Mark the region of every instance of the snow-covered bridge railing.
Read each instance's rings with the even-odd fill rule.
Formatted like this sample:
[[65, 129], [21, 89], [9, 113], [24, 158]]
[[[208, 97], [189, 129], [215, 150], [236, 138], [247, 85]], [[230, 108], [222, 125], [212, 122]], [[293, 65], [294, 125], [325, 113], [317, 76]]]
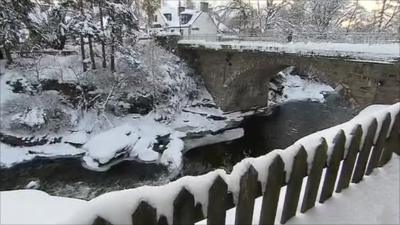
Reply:
[[293, 34], [274, 32], [269, 32], [261, 34], [253, 33], [232, 33], [210, 34], [194, 34], [181, 36], [183, 40], [197, 40], [225, 42], [228, 41], [242, 41], [265, 42], [278, 42], [285, 43], [290, 41], [293, 42], [318, 42], [345, 43], [381, 44], [386, 43], [400, 43], [400, 34], [396, 33], [386, 33], [382, 32], [378, 33], [353, 32], [349, 33], [323, 33], [325, 34], [317, 33], [293, 33]]
[[[378, 106], [370, 107], [355, 118], [343, 124], [306, 136], [284, 150], [276, 150], [258, 158], [248, 158], [235, 165], [232, 172], [228, 174], [222, 170], [216, 170], [202, 176], [191, 177], [187, 176], [163, 186], [148, 186], [127, 190], [108, 193], [91, 200], [85, 209], [69, 221], [63, 224], [192, 224], [204, 218], [208, 219], [199, 223], [216, 224], [225, 224], [226, 210], [236, 205], [235, 224], [252, 224], [255, 198], [262, 195], [262, 203], [259, 224], [274, 224], [277, 217], [283, 224], [296, 215], [297, 207], [300, 202], [302, 214], [314, 207], [320, 190], [319, 202], [322, 203], [331, 198], [334, 191], [338, 193], [349, 186], [350, 182], [357, 183], [361, 181], [364, 175], [370, 175], [375, 168], [385, 165], [390, 159], [393, 152], [400, 153], [400, 103], [390, 106]], [[286, 189], [285, 195], [281, 194], [283, 203], [282, 212], [279, 216], [277, 210], [281, 190]], [[301, 196], [304, 176], [305, 188]]]

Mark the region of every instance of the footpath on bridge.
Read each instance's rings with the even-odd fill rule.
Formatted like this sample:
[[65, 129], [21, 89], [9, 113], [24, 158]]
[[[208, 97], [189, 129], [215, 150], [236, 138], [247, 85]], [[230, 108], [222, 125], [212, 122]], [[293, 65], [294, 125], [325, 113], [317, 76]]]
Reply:
[[250, 51], [254, 51], [289, 54], [294, 54], [308, 56], [320, 56], [340, 58], [347, 58], [353, 60], [369, 61], [381, 63], [393, 63], [400, 60], [400, 43], [381, 43], [377, 44], [351, 43], [314, 42], [297, 42], [283, 43], [275, 42], [253, 41], [219, 41], [197, 40], [184, 40], [179, 40], [178, 44], [187, 48], [199, 48], [219, 50]]

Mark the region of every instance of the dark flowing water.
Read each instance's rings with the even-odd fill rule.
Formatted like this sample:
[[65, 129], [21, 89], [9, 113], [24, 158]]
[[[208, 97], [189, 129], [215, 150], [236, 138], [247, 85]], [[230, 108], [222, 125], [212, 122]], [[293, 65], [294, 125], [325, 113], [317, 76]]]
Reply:
[[94, 172], [82, 168], [78, 159], [39, 159], [10, 168], [0, 170], [0, 190], [8, 190], [24, 188], [26, 184], [33, 180], [40, 180], [40, 189], [54, 195], [90, 199], [108, 191], [132, 188], [148, 184], [163, 184], [184, 175], [194, 175], [203, 174], [216, 168], [231, 170], [234, 164], [246, 157], [256, 157], [267, 153], [276, 148], [285, 148], [300, 138], [319, 130], [333, 126], [351, 119], [354, 115], [355, 111], [348, 106], [344, 100], [339, 97], [329, 96], [327, 103], [320, 103], [307, 101], [287, 103], [281, 106], [271, 116], [254, 116], [246, 119], [242, 125], [245, 131], [244, 137], [234, 141], [215, 144], [190, 150], [183, 157], [183, 167], [179, 174], [170, 172], [164, 167], [159, 165], [138, 163], [134, 161], [125, 161], [106, 172]]

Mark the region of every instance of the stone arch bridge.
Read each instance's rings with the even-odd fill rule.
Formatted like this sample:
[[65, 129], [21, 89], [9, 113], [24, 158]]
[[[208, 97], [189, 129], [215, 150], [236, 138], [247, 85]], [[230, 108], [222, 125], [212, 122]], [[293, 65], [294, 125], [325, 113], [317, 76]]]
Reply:
[[[400, 62], [397, 50], [391, 50], [392, 54], [383, 48], [380, 52], [369, 52], [321, 51], [316, 52], [312, 49], [288, 50], [281, 47], [261, 46], [256, 46], [252, 43], [238, 46], [219, 43], [215, 45], [203, 44], [197, 41], [179, 41], [178, 48], [178, 54], [186, 60], [203, 78], [207, 87], [217, 104], [225, 111], [247, 110], [256, 107], [262, 107], [266, 106], [270, 80], [280, 71], [290, 66], [295, 66], [299, 71], [311, 69], [318, 74], [321, 80], [335, 87], [342, 86], [346, 96], [357, 106], [361, 107], [371, 104], [387, 104], [400, 101]], [[399, 43], [390, 45], [399, 48]]]

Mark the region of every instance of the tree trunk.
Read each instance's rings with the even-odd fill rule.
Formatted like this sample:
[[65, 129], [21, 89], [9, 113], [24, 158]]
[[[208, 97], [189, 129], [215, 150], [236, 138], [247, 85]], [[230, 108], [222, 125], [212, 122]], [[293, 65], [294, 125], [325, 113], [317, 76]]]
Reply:
[[[105, 68], [106, 68], [107, 65], [106, 60], [106, 55], [105, 46], [104, 37], [101, 38], [102, 54], [102, 67]], [[99, 3], [99, 7], [100, 21], [101, 31], [104, 32], [103, 16], [102, 1], [103, 0], [100, 0]]]
[[112, 30], [111, 39], [111, 44], [110, 61], [110, 66], [111, 72], [115, 72], [115, 37], [114, 30]]
[[[91, 63], [91, 67], [94, 71], [96, 69], [95, 54], [93, 48], [93, 38], [92, 40], [93, 36], [92, 35], [88, 35], [89, 51]], [[92, 11], [91, 12], [93, 15], [94, 9], [94, 0], [90, 0], [90, 6]]]
[[386, 9], [386, 0], [383, 0], [381, 9], [379, 13], [378, 29], [378, 32], [381, 32], [382, 28], [382, 26], [383, 22]]
[[80, 42], [81, 52], [82, 60], [83, 72], [86, 72], [87, 70], [87, 68], [85, 60], [86, 57], [85, 56], [84, 38], [83, 35], [80, 35]]
[[7, 63], [8, 65], [12, 63], [13, 61], [11, 52], [11, 48], [8, 46], [9, 45], [5, 43], [4, 46], [4, 51], [7, 61]]
[[88, 36], [89, 46], [89, 50], [90, 56], [92, 67], [91, 67], [93, 70], [96, 69], [95, 59], [95, 55], [94, 53], [92, 39], [91, 35]]
[[350, 27], [351, 27], [353, 20], [354, 22], [356, 11], [358, 10], [359, 4], [359, 0], [356, 0], [355, 5], [355, 6], [354, 10], [353, 10], [350, 18], [348, 22], [348, 25], [346, 29], [346, 33], [348, 33], [350, 31]]
[[[80, 38], [80, 42], [81, 52], [82, 60], [83, 72], [86, 72], [87, 70], [87, 68], [85, 60], [86, 56], [85, 58], [85, 50], [84, 41], [84, 37], [81, 33]], [[81, 14], [83, 17], [84, 13], [83, 4], [83, 0], [80, 0], [80, 6]]]

